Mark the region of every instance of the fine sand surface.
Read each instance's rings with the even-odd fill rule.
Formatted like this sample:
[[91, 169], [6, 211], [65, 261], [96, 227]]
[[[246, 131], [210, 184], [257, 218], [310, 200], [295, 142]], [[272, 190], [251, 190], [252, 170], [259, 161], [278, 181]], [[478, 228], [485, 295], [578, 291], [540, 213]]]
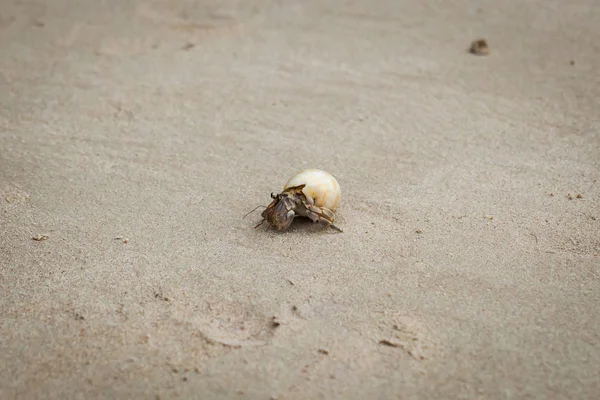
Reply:
[[[403, 1], [131, 0], [0, 1], [0, 399], [598, 399], [600, 385], [600, 4], [596, 1]], [[254, 207], [267, 204], [290, 176], [307, 167], [323, 168], [337, 177], [344, 194], [336, 221], [343, 233], [297, 220], [285, 234], [255, 228], [261, 209], [242, 219]], [[468, 54], [469, 43], [480, 37], [489, 42], [488, 56]]]

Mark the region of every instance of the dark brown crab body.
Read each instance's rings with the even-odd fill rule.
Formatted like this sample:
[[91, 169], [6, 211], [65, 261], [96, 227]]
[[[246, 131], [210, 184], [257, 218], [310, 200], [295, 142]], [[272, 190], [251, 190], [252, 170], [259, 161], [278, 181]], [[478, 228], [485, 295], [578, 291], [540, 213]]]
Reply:
[[290, 179], [286, 184], [283, 191], [277, 194], [271, 193], [272, 202], [261, 214], [263, 219], [255, 228], [267, 221], [269, 225], [280, 231], [287, 230], [296, 216], [306, 217], [313, 221], [342, 232], [342, 230], [333, 224], [335, 217], [334, 213], [340, 201], [341, 193], [339, 186], [334, 177], [322, 170], [310, 169], [302, 171]]

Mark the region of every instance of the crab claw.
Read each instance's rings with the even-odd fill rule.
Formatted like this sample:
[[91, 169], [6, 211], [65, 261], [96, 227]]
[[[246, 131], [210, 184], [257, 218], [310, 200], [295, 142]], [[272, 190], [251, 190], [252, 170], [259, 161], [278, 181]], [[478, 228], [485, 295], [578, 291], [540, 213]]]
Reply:
[[273, 200], [269, 206], [263, 211], [261, 215], [263, 219], [260, 223], [255, 226], [255, 229], [262, 225], [266, 220], [269, 224], [269, 227], [275, 227], [277, 230], [282, 231], [288, 229], [296, 215], [295, 207], [296, 207], [295, 199], [285, 194], [271, 194]]
[[276, 225], [277, 229], [281, 231], [284, 230], [288, 229], [292, 222], [295, 216], [295, 211], [293, 210], [289, 210], [288, 212], [280, 216], [279, 217], [278, 222]]

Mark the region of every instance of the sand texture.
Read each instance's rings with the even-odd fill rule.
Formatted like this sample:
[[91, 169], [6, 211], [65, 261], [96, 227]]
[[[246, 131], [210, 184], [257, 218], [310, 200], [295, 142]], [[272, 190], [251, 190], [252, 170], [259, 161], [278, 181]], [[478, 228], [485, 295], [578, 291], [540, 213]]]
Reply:
[[[475, 1], [225, 0], [75, 0], [35, 1], [0, 0], [0, 399], [352, 399], [599, 399], [600, 391], [600, 2], [592, 0]], [[335, 221], [343, 234], [299, 219], [284, 233], [257, 228], [261, 209], [243, 218], [254, 207], [267, 204], [289, 177], [304, 168], [324, 168], [338, 179], [344, 196]], [[488, 49], [479, 55], [468, 52], [472, 41], [485, 38]]]

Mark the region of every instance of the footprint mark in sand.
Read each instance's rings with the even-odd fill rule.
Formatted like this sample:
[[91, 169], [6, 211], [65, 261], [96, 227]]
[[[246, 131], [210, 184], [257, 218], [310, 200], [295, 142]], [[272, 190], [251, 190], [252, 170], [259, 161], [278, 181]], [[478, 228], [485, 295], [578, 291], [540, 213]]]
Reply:
[[264, 315], [253, 310], [244, 305], [228, 304], [211, 304], [206, 307], [207, 314], [203, 315], [198, 332], [200, 336], [210, 344], [219, 344], [228, 347], [232, 347], [263, 346], [269, 344], [276, 330], [280, 324], [276, 317]]
[[428, 334], [428, 330], [416, 319], [405, 316], [394, 318], [392, 322], [381, 327], [381, 335], [378, 341], [378, 345], [401, 350], [415, 359], [420, 361], [429, 359], [433, 355], [434, 344], [430, 339], [431, 335]]
[[6, 185], [0, 189], [0, 199], [5, 203], [15, 205], [19, 205], [26, 204], [30, 202], [30, 195], [20, 187], [16, 185]]
[[249, 16], [256, 14], [255, 10], [240, 10], [239, 7], [234, 8], [235, 12], [230, 12], [223, 9], [223, 5], [219, 3], [212, 4], [178, 3], [160, 1], [148, 3], [140, 3], [136, 11], [138, 15], [144, 19], [153, 23], [165, 25], [175, 30], [195, 34], [201, 33], [203, 36], [213, 33], [225, 33], [230, 32], [242, 26], [245, 19]]
[[96, 50], [96, 54], [110, 56], [128, 54], [143, 54], [158, 48], [165, 39], [164, 31], [160, 32], [162, 27], [184, 35], [177, 47], [182, 50], [189, 51], [209, 36], [235, 33], [242, 29], [250, 22], [260, 15], [260, 10], [247, 7], [231, 7], [231, 11], [224, 9], [228, 2], [216, 2], [210, 4], [191, 2], [151, 1], [149, 2], [140, 2], [135, 9], [133, 18], [157, 28], [156, 32], [157, 37], [141, 37], [137, 35], [129, 37], [118, 35], [105, 37]]

